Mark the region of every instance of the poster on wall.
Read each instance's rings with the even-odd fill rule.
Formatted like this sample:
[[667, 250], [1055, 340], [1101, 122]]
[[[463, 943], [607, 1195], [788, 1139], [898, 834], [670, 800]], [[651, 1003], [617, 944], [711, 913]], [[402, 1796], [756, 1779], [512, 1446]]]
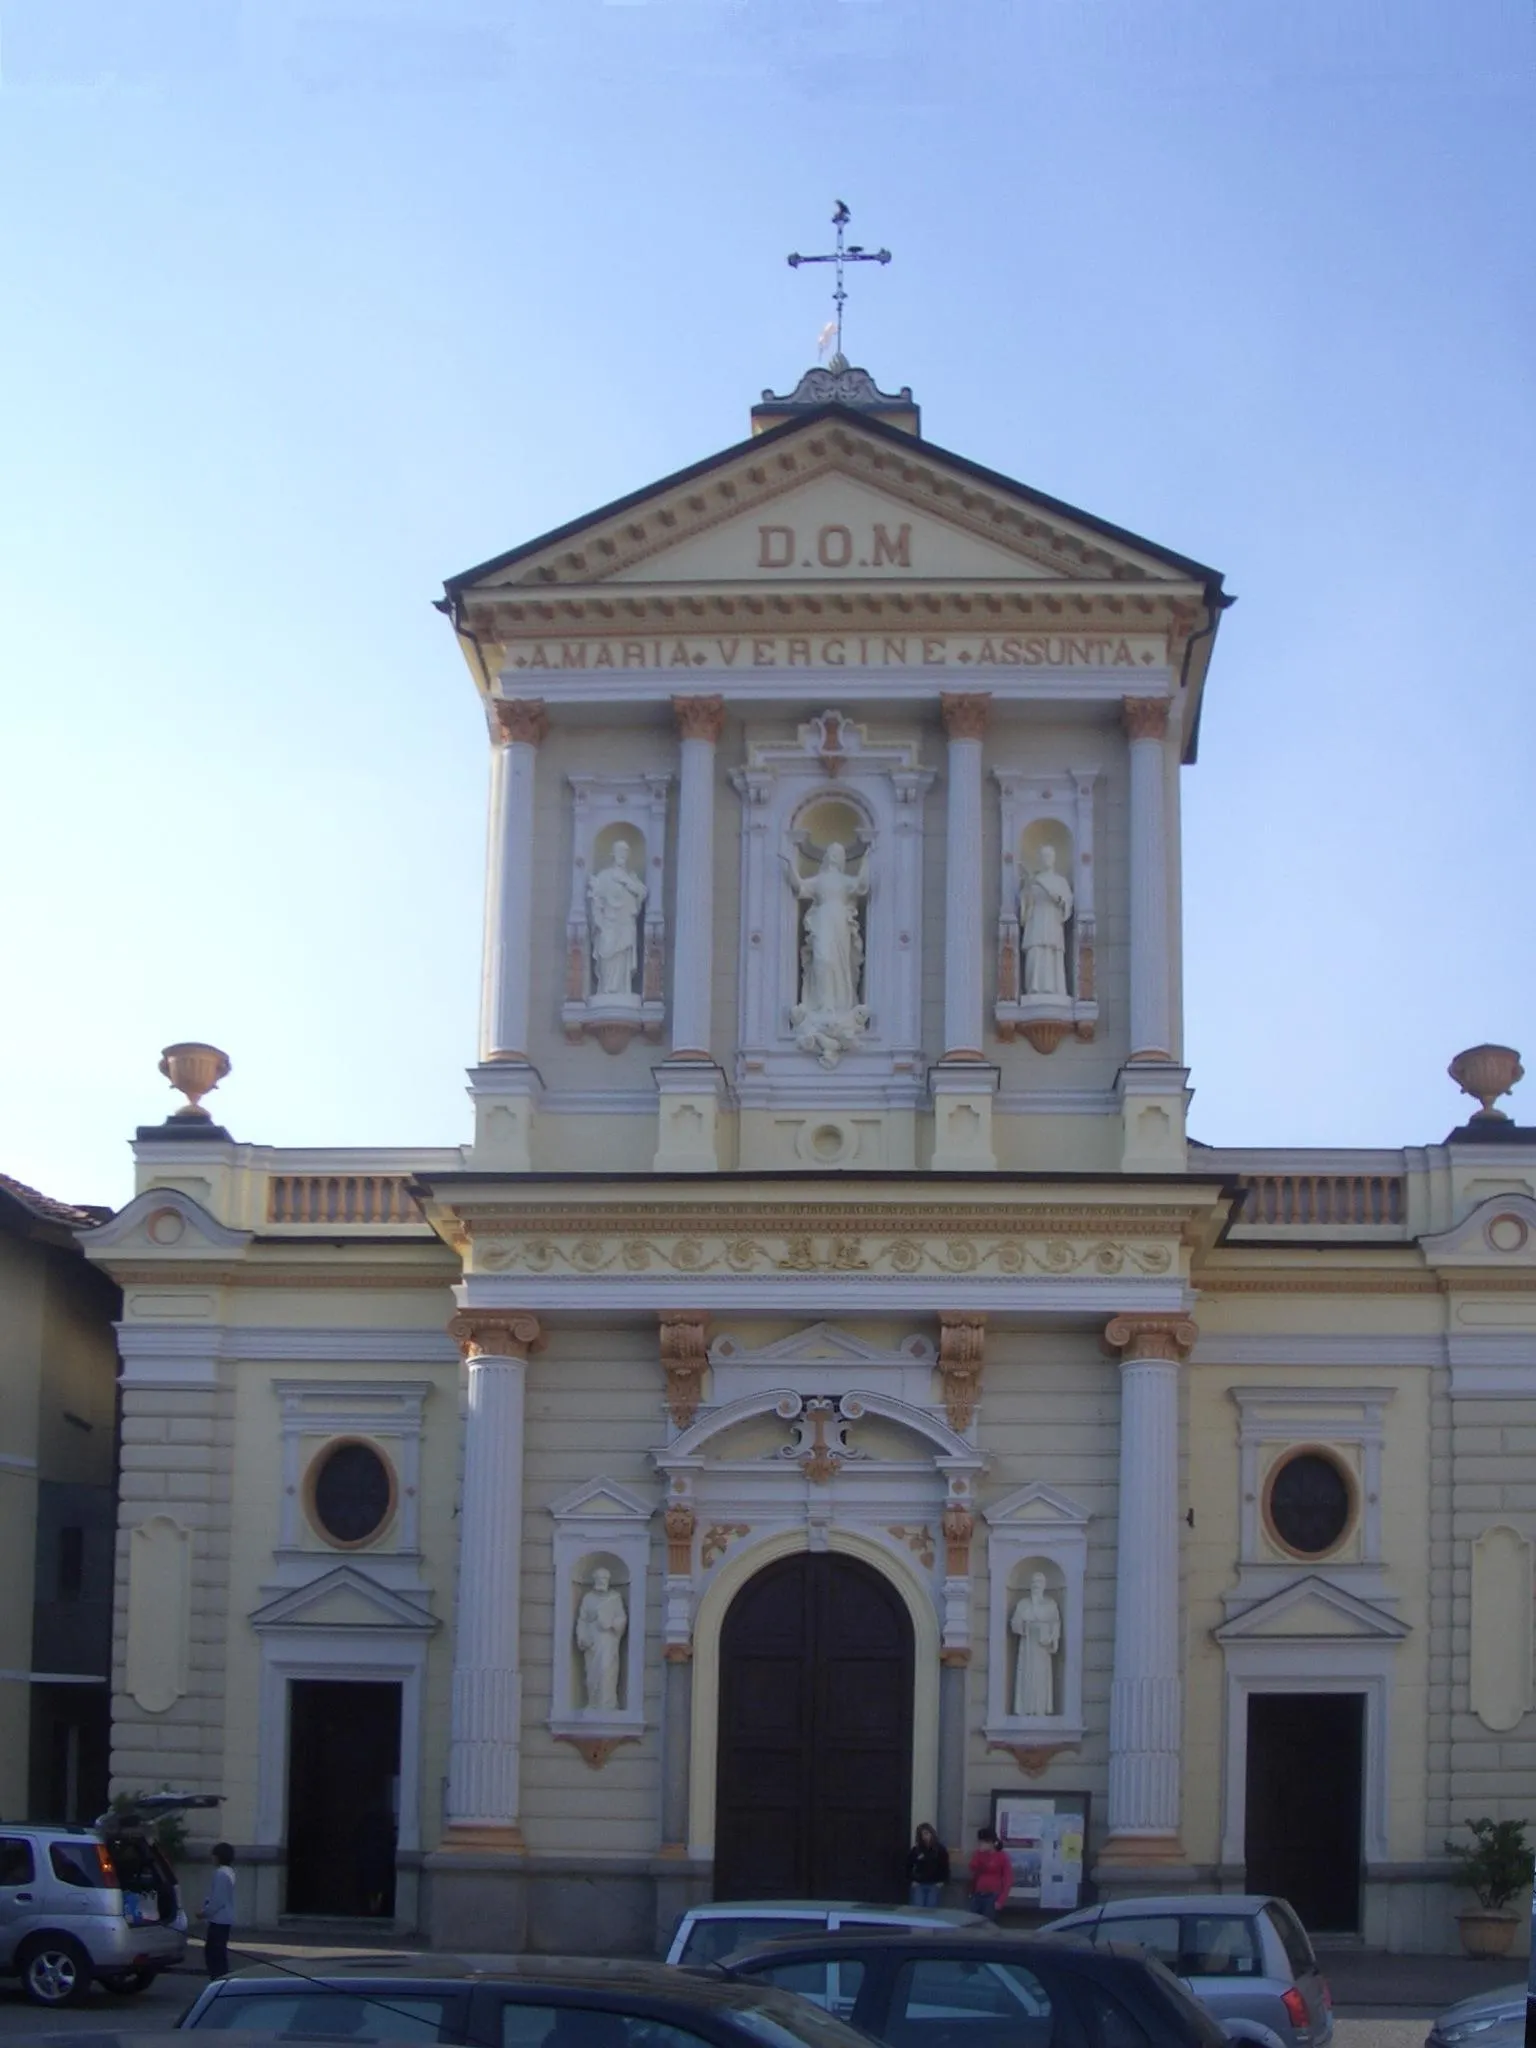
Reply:
[[993, 1825], [1014, 1872], [1009, 1904], [1047, 1911], [1067, 1911], [1081, 1903], [1090, 1800], [1088, 1793], [1021, 1794], [994, 1793]]

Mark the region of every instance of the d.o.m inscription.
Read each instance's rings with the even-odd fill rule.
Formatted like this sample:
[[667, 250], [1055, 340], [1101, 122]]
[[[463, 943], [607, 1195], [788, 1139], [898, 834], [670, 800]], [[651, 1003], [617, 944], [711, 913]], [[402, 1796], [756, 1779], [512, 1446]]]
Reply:
[[853, 529], [839, 522], [819, 525], [812, 538], [800, 535], [794, 527], [778, 524], [759, 525], [758, 568], [773, 570], [820, 567], [826, 569], [911, 568], [911, 524], [903, 523], [893, 532], [884, 524], [875, 522], [862, 541], [856, 541]]

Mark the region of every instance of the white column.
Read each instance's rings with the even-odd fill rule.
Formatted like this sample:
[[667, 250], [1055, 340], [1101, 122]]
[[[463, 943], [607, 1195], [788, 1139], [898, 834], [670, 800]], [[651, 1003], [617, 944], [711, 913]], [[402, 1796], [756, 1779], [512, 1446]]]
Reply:
[[1173, 1055], [1170, 1004], [1170, 949], [1165, 745], [1170, 703], [1164, 698], [1126, 698], [1121, 707], [1129, 741], [1130, 931], [1130, 1059], [1171, 1062]]
[[991, 695], [944, 693], [939, 702], [948, 739], [948, 779], [946, 839], [944, 1061], [980, 1060], [983, 1056], [983, 992], [982, 752]]
[[518, 1822], [521, 1700], [520, 1647], [520, 1548], [522, 1513], [524, 1386], [527, 1355], [542, 1339], [535, 1316], [507, 1310], [464, 1310], [449, 1325], [460, 1342], [469, 1366], [452, 1689], [446, 1846], [521, 1847]]
[[487, 859], [479, 1061], [526, 1060], [528, 1055], [532, 920], [532, 875], [535, 834], [534, 802], [537, 749], [549, 727], [542, 699], [492, 702], [493, 735]]
[[1121, 1354], [1121, 1416], [1115, 1628], [1110, 1714], [1107, 1860], [1127, 1865], [1183, 1860], [1180, 1826], [1182, 1703], [1179, 1618], [1178, 1366], [1197, 1336], [1193, 1321], [1174, 1315], [1118, 1316], [1106, 1328], [1106, 1342]]
[[711, 1057], [711, 991], [713, 964], [713, 914], [715, 751], [723, 726], [723, 698], [717, 696], [674, 696], [672, 704], [680, 736], [676, 906], [673, 951], [672, 1057], [699, 1059]]

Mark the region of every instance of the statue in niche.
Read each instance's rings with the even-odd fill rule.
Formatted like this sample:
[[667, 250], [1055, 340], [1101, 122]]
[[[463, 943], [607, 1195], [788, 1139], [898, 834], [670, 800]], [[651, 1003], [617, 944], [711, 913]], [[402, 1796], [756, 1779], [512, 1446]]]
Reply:
[[604, 1566], [594, 1569], [590, 1585], [578, 1607], [574, 1632], [576, 1645], [583, 1658], [586, 1706], [589, 1710], [618, 1711], [620, 1704], [620, 1650], [627, 1628], [627, 1611], [622, 1593], [612, 1587], [610, 1571]]
[[799, 900], [806, 904], [800, 962], [799, 1000], [789, 1014], [799, 1048], [814, 1053], [824, 1068], [835, 1068], [843, 1051], [853, 1044], [868, 1022], [868, 1009], [860, 1000], [864, 955], [856, 904], [869, 893], [868, 855], [850, 872], [843, 844], [830, 843], [816, 872], [805, 877], [785, 858], [787, 880]]
[[1066, 925], [1073, 912], [1073, 892], [1067, 879], [1055, 870], [1055, 849], [1048, 843], [1040, 847], [1040, 868], [1026, 877], [1021, 893], [1020, 914], [1022, 923], [1023, 997], [1069, 997], [1066, 964]]
[[648, 893], [644, 880], [630, 869], [631, 842], [621, 838], [614, 842], [610, 864], [590, 878], [587, 889], [596, 993], [601, 996], [632, 996], [639, 958], [638, 921]]
[[1048, 1592], [1045, 1573], [1036, 1570], [1031, 1577], [1028, 1592], [1016, 1604], [1010, 1622], [1010, 1631], [1019, 1638], [1014, 1693], [1014, 1714], [1024, 1719], [1055, 1716], [1055, 1657], [1061, 1645], [1062, 1625], [1059, 1605]]

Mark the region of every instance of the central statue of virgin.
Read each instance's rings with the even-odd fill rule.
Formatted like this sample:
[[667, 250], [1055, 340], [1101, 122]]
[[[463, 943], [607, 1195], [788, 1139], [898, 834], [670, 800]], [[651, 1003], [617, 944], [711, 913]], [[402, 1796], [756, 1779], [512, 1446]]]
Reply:
[[806, 877], [785, 859], [787, 878], [798, 899], [807, 905], [804, 918], [805, 941], [801, 951], [799, 1001], [790, 1014], [801, 1048], [815, 1052], [824, 1066], [831, 1066], [867, 1023], [867, 1011], [861, 1001], [863, 949], [856, 904], [869, 893], [868, 857], [850, 872], [844, 845], [835, 841], [828, 846], [816, 871]]

